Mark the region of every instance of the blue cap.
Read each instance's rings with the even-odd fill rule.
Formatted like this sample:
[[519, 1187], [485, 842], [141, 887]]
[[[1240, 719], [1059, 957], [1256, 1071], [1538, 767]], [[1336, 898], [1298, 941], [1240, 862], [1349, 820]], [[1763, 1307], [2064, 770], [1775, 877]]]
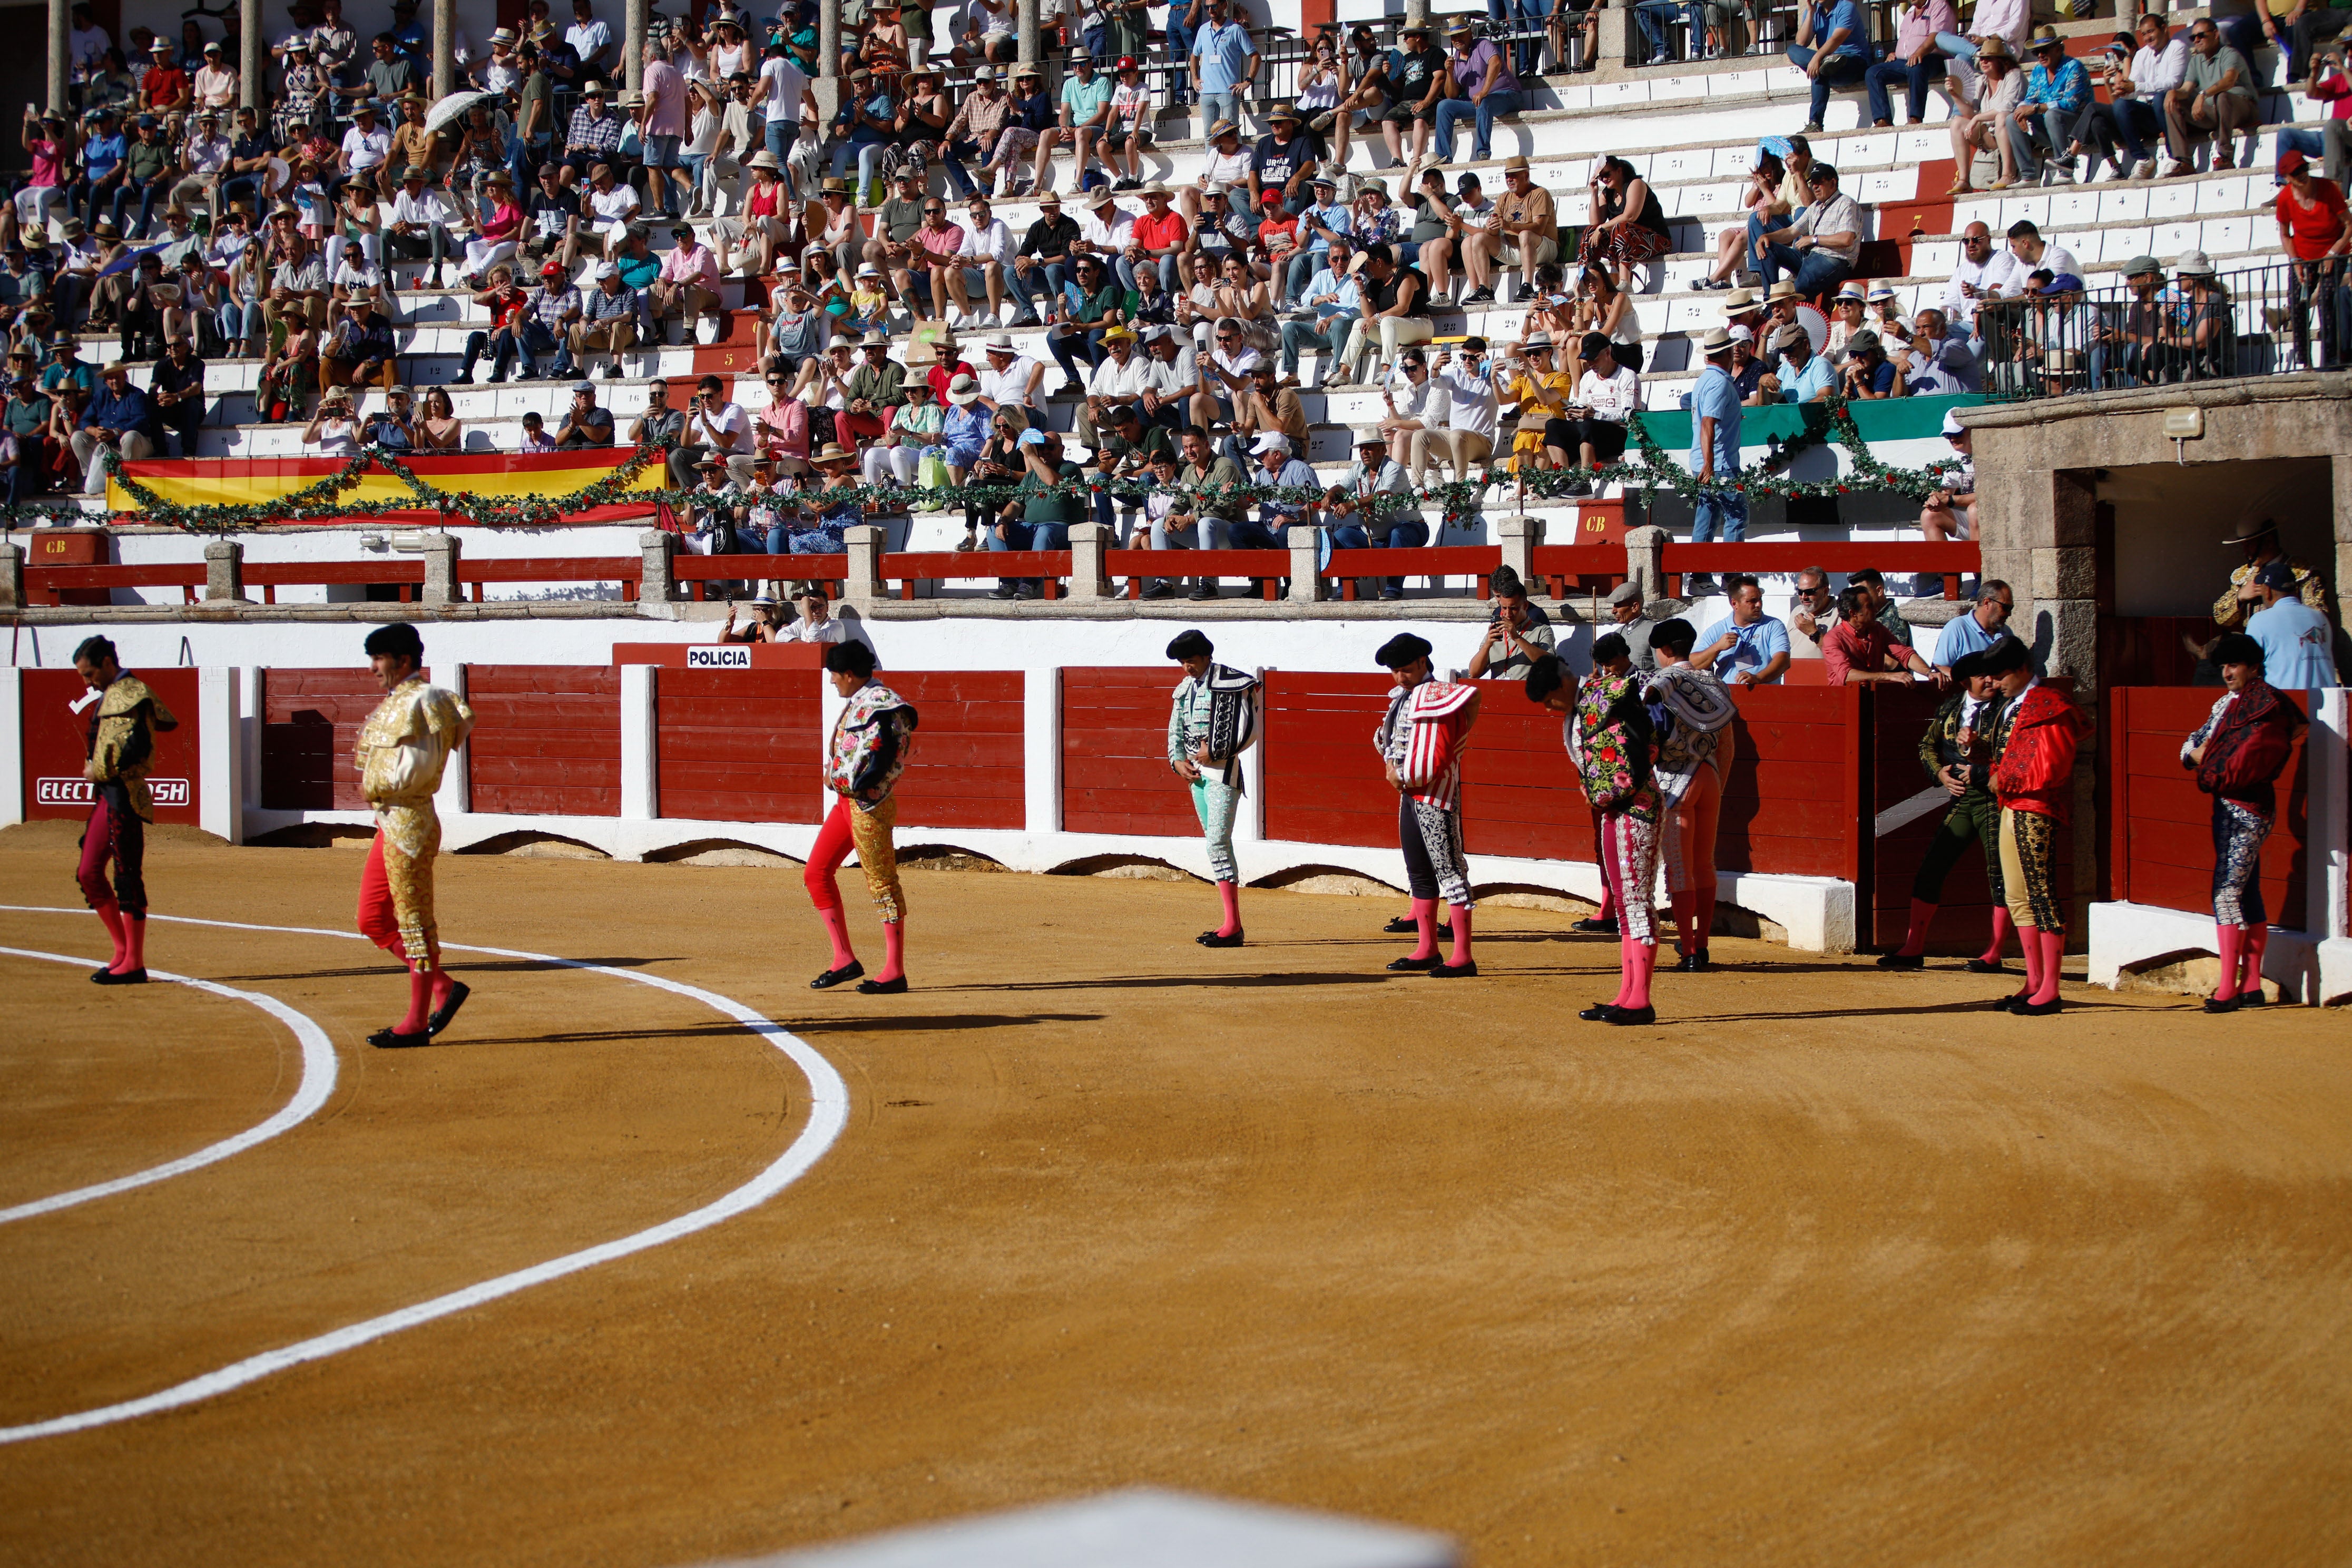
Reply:
[[2295, 587], [2294, 568], [2284, 558], [2274, 558], [2261, 566], [2253, 575], [2253, 581], [2259, 584], [2284, 594], [2293, 594]]
[[2077, 275], [2068, 273], [2055, 275], [2040, 292], [2045, 296], [2069, 291], [2079, 291], [2084, 288], [2084, 280]]
[[158, 128], [159, 122], [154, 116], [148, 114], [141, 114], [135, 122], [138, 127], [150, 129]]

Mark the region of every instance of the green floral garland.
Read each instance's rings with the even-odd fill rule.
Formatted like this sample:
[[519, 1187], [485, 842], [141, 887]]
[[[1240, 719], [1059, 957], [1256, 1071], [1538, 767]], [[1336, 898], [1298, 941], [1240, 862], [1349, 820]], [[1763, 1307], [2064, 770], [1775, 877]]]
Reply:
[[[560, 497], [497, 497], [434, 489], [394, 454], [375, 448], [355, 454], [338, 473], [285, 497], [257, 503], [186, 505], [170, 501], [127, 475], [118, 455], [109, 448], [101, 458], [107, 472], [137, 504], [136, 519], [192, 532], [227, 533], [268, 524], [372, 517], [430, 510], [443, 521], [494, 528], [547, 526], [575, 513], [614, 504], [642, 503], [669, 521], [703, 503], [705, 491], [630, 488], [646, 463], [667, 456], [672, 442], [637, 447], [622, 465], [588, 487]], [[1662, 490], [1692, 500], [1703, 494], [1729, 492], [1751, 497], [1820, 498], [1862, 490], [1889, 492], [1918, 500], [1944, 487], [1957, 459], [1914, 470], [1891, 468], [1874, 458], [1843, 399], [1827, 402], [1828, 419], [1733, 475], [1705, 483], [1666, 454], [1638, 415], [1631, 425], [1641, 460], [1614, 462], [1591, 470], [1538, 469], [1510, 479], [1496, 472], [1483, 482], [1456, 481], [1378, 500], [1382, 510], [1437, 506], [1448, 521], [1477, 515], [1490, 493], [1504, 486], [1540, 500], [1569, 498], [1613, 482], [1648, 504]], [[1139, 498], [1152, 486], [1097, 475], [1037, 490], [1004, 485], [944, 487], [849, 486], [801, 494], [797, 501], [875, 510], [887, 515], [994, 507], [1042, 493], [1087, 499], [1105, 490], [1120, 499]], [[1173, 487], [1224, 512], [1264, 500], [1307, 506], [1323, 500], [1324, 487], [1244, 484]], [[1798, 457], [1833, 439], [1847, 451], [1853, 468], [1849, 476], [1797, 482], [1782, 476]], [[372, 465], [397, 478], [413, 491], [413, 500], [347, 501], [335, 499], [358, 482]], [[74, 508], [35, 505], [6, 509], [10, 522], [84, 515]], [[734, 491], [730, 507], [748, 506], [750, 499]]]

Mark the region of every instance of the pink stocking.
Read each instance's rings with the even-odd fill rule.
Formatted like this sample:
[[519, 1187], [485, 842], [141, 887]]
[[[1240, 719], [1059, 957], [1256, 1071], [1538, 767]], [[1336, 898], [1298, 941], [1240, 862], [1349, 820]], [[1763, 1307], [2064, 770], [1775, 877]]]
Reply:
[[1670, 902], [1677, 931], [1677, 951], [1685, 956], [1696, 952], [1700, 944], [1695, 934], [1695, 911], [1696, 895], [1691, 890], [1670, 892]]
[[1451, 906], [1451, 918], [1453, 932], [1452, 967], [1458, 967], [1473, 962], [1471, 909], [1465, 905]]
[[102, 903], [92, 905], [109, 933], [114, 952], [108, 967], [119, 973], [127, 969], [124, 960], [128, 951], [125, 933], [118, 904], [110, 899]]
[[1654, 942], [1630, 941], [1625, 943], [1624, 963], [1626, 971], [1623, 998], [1618, 1005], [1637, 1010], [1651, 1006], [1651, 982], [1658, 949]]
[[143, 915], [122, 917], [124, 952], [119, 963], [119, 972], [127, 973], [144, 967], [144, 939], [147, 919]]
[[412, 967], [409, 975], [411, 994], [408, 1011], [394, 1027], [396, 1032], [404, 1035], [414, 1035], [425, 1032], [428, 1023], [434, 972]]
[[1916, 899], [1911, 900], [1909, 926], [1904, 944], [1900, 951], [1903, 956], [1922, 956], [1930, 924], [1938, 910], [1938, 905]]
[[1417, 926], [1418, 939], [1415, 948], [1409, 957], [1417, 961], [1436, 956], [1435, 915], [1436, 900], [1415, 898], [1412, 901], [1412, 913]]
[[2239, 925], [2217, 924], [2217, 937], [2221, 973], [2214, 994], [2215, 1001], [2230, 1002], [2238, 994], [2241, 963], [2246, 928]]
[[856, 960], [850, 944], [845, 910], [838, 903], [827, 908], [821, 908], [818, 911], [824, 924], [833, 947], [833, 961], [829, 967], [836, 969], [846, 967]]
[[2006, 905], [1996, 905], [1991, 911], [1991, 938], [1990, 946], [1980, 957], [1982, 962], [1996, 964], [2001, 963], [2005, 942], [2014, 928]]
[[2038, 986], [2032, 998], [2036, 1005], [2045, 1004], [2059, 997], [2065, 932], [2062, 930], [2038, 932], [2042, 961]]
[[2021, 925], [2016, 928], [2021, 947], [2025, 974], [2022, 987], [2016, 994], [2015, 1000], [2032, 1001], [2041, 987], [2041, 957], [2040, 932], [2035, 927]]
[[1237, 885], [1231, 881], [1221, 881], [1217, 885], [1223, 910], [1223, 921], [1215, 934], [1228, 938], [1243, 930], [1238, 908]]
[[2267, 923], [2254, 923], [2242, 927], [2244, 942], [2243, 953], [2243, 970], [2239, 987], [2241, 994], [2257, 994], [2261, 992], [2263, 963], [2268, 942], [2269, 929]]
[[885, 982], [901, 977], [904, 973], [904, 919], [881, 922], [886, 943], [886, 958], [882, 971], [873, 978]]

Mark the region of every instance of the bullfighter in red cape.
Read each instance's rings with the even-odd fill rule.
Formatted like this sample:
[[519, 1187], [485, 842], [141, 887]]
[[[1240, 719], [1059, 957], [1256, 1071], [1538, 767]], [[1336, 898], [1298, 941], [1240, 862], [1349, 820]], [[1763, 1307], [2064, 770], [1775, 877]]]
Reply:
[[[1399, 795], [1399, 832], [1418, 938], [1413, 952], [1387, 965], [1391, 971], [1421, 971], [1438, 978], [1473, 977], [1477, 973], [1472, 948], [1472, 903], [1460, 817], [1461, 763], [1479, 707], [1479, 692], [1472, 685], [1433, 679], [1428, 641], [1407, 632], [1392, 638], [1381, 648], [1375, 659], [1392, 672], [1393, 690], [1375, 738], [1386, 779]], [[1453, 949], [1450, 963], [1437, 956], [1435, 909], [1440, 898], [1451, 907]]]
[[1989, 782], [2000, 809], [2000, 843], [2003, 886], [2025, 959], [2026, 986], [1994, 1005], [2019, 1016], [2043, 1016], [2062, 1010], [2059, 992], [2066, 914], [2053, 878], [2057, 835], [2068, 823], [2078, 746], [2093, 726], [2064, 695], [2032, 673], [2024, 645], [2008, 637], [1983, 655], [1985, 669], [1995, 677], [2007, 703], [2002, 714], [1999, 753]]

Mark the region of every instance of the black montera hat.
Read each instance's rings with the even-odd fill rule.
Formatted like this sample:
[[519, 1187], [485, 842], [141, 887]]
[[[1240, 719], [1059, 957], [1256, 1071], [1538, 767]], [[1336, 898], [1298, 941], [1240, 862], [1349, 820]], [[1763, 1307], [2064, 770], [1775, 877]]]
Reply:
[[1987, 675], [1997, 676], [2029, 665], [2029, 655], [2024, 644], [2014, 637], [2004, 636], [2000, 640], [1976, 656], [1981, 660], [1981, 672]]
[[1391, 638], [1381, 647], [1375, 657], [1377, 663], [1391, 669], [1401, 668], [1417, 660], [1428, 658], [1433, 652], [1433, 645], [1419, 636], [1409, 633], [1401, 633]]
[[1213, 655], [1213, 644], [1199, 629], [1187, 629], [1172, 639], [1167, 647], [1166, 657], [1172, 660]]

